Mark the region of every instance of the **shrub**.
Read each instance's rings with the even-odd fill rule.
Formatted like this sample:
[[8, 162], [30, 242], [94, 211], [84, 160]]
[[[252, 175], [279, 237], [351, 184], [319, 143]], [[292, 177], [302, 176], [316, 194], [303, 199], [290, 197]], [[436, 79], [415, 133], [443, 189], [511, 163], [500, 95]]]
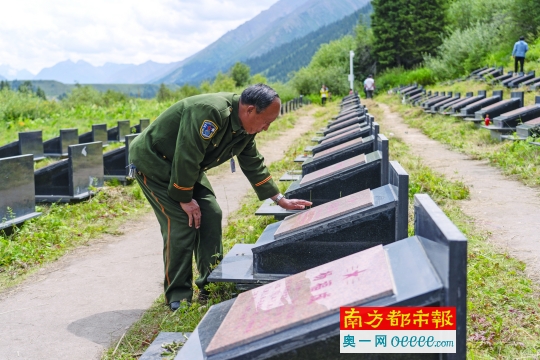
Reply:
[[425, 56], [425, 66], [433, 72], [436, 78], [440, 80], [459, 77], [460, 76], [466, 74], [479, 67], [484, 63], [485, 59], [493, 50], [497, 45], [500, 31], [496, 23], [485, 24], [477, 22], [475, 25], [463, 30], [458, 29], [445, 39], [439, 48], [437, 57]]

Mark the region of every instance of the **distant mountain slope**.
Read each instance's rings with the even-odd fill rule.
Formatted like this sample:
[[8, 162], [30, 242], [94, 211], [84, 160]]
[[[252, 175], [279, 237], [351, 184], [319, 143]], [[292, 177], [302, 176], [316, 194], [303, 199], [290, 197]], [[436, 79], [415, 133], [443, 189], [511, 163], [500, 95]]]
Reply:
[[0, 65], [0, 78], [9, 80], [18, 79], [25, 80], [29, 80], [33, 79], [34, 75], [27, 70], [25, 69], [19, 70], [15, 69], [10, 66], [6, 64], [2, 64], [4, 65]]
[[208, 78], [212, 78], [218, 71], [228, 69], [235, 61], [241, 61], [264, 54], [276, 47], [306, 35], [318, 29], [353, 13], [363, 7], [370, 0], [280, 0], [268, 9], [234, 30], [229, 32], [203, 50], [183, 61], [179, 67], [165, 76], [154, 81], [156, 83], [172, 83], [181, 84], [186, 82], [195, 83]]
[[352, 34], [361, 14], [369, 15], [372, 11], [372, 5], [369, 3], [359, 10], [348, 16], [331, 24], [322, 27], [317, 30], [310, 33], [303, 37], [277, 47], [262, 55], [252, 58], [246, 60], [245, 63], [250, 66], [252, 74], [259, 73], [263, 73], [268, 79], [273, 81], [277, 80], [286, 81], [288, 78], [288, 74], [301, 68], [308, 65], [312, 57], [319, 48], [321, 44], [327, 43], [348, 34]]
[[54, 80], [68, 84], [79, 83], [125, 84], [134, 84], [147, 83], [158, 75], [168, 72], [177, 67], [179, 63], [164, 64], [148, 61], [140, 65], [126, 64], [107, 63], [101, 66], [95, 66], [82, 60], [75, 62], [70, 60], [66, 60], [51, 67], [42, 69], [33, 79], [38, 80]]
[[[83, 85], [88, 85], [99, 91], [104, 92], [110, 89], [116, 91], [120, 92], [132, 97], [147, 98], [154, 98], [159, 90], [159, 85], [153, 84], [80, 84]], [[76, 85], [72, 84], [65, 84], [57, 81], [47, 80], [31, 80], [34, 90], [39, 87], [45, 91], [47, 97], [58, 97], [69, 94]], [[18, 89], [22, 81], [11, 81], [10, 84], [11, 88], [15, 90]], [[177, 89], [177, 85], [167, 85], [173, 90]]]

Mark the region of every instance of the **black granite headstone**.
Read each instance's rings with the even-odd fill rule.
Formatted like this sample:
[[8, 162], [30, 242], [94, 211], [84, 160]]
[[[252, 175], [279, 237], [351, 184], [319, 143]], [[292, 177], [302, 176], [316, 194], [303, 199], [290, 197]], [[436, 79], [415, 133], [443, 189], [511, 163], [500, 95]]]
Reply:
[[117, 142], [123, 142], [124, 140], [125, 135], [129, 135], [131, 133], [130, 122], [129, 120], [122, 120], [117, 122], [117, 126], [110, 129], [108, 129], [108, 141]]
[[527, 106], [518, 108], [518, 109], [499, 115], [492, 120], [492, 125], [482, 127], [490, 130], [491, 137], [498, 140], [502, 140], [503, 136], [507, 136], [515, 131], [517, 125], [540, 116], [540, 96], [536, 96], [534, 105]]
[[19, 140], [0, 147], [0, 158], [17, 156], [20, 155], [32, 154], [34, 160], [40, 160], [44, 158], [44, 153], [42, 135], [42, 131], [35, 131], [21, 132], [18, 134]]
[[79, 136], [79, 144], [100, 141], [105, 145], [109, 144], [108, 143], [107, 132], [107, 124], [94, 124], [91, 131], [83, 134]]
[[68, 157], [68, 147], [79, 143], [78, 133], [78, 129], [60, 129], [60, 136], [48, 140], [43, 143], [44, 153], [46, 157]]
[[[511, 98], [507, 100], [503, 100], [483, 108], [480, 110], [476, 111], [474, 117], [477, 122], [481, 121], [485, 118], [486, 114], [489, 114], [491, 119], [492, 119], [502, 114], [519, 108], [523, 106], [524, 102], [524, 92], [511, 92]], [[464, 120], [468, 120], [467, 118]]]
[[140, 119], [139, 124], [136, 125], [131, 128], [133, 134], [134, 133], [141, 133], [148, 127], [150, 123], [150, 119], [146, 118], [144, 119]]
[[302, 175], [304, 176], [310, 173], [336, 163], [364, 153], [369, 153], [378, 150], [378, 143], [375, 139], [379, 139], [378, 132], [378, 124], [374, 122], [374, 128], [373, 135], [361, 138], [357, 138], [317, 153], [313, 156], [307, 157], [306, 156], [302, 164]]
[[[428, 196], [417, 194], [415, 198], [415, 235], [386, 245], [384, 249], [393, 285], [392, 291], [388, 291], [386, 262], [382, 260], [371, 262], [380, 252], [380, 245], [333, 261], [299, 274], [284, 278], [242, 294], [237, 298], [212, 306], [178, 354], [175, 360], [275, 359], [331, 359], [376, 358], [367, 354], [359, 354], [358, 358], [350, 354], [340, 354], [339, 306], [445, 306], [456, 307], [456, 342], [457, 352], [452, 354], [377, 354], [376, 359], [466, 359], [467, 241], [465, 237]], [[249, 268], [249, 248], [242, 244], [234, 247], [210, 277], [224, 281], [240, 274], [241, 269]], [[341, 269], [351, 269], [351, 262], [360, 265], [367, 275], [355, 284], [357, 300], [351, 300], [349, 289], [340, 287], [342, 280], [338, 280]], [[331, 276], [335, 272], [337, 276], [327, 286], [327, 296], [318, 300], [304, 296], [301, 284], [305, 280], [310, 295], [309, 286], [313, 286], [313, 276]], [[257, 313], [252, 313], [254, 303]]]
[[34, 168], [33, 156], [29, 154], [10, 157], [0, 159], [0, 229], [5, 229], [26, 221], [42, 214], [35, 211], [35, 201], [34, 178], [33, 174]]
[[477, 121], [474, 116], [475, 112], [480, 110], [483, 108], [499, 102], [503, 100], [503, 91], [493, 91], [492, 96], [477, 101], [462, 108], [459, 114], [456, 114], [455, 116], [463, 118], [466, 120], [473, 120]]
[[535, 71], [532, 71], [528, 73], [521, 76], [520, 76], [514, 80], [510, 81], [506, 84], [507, 87], [512, 88], [518, 88], [520, 85], [521, 84], [528, 80], [530, 80], [534, 78], [535, 76]]
[[385, 244], [407, 237], [408, 207], [408, 175], [397, 162], [391, 162], [389, 173], [389, 184], [384, 186], [351, 194], [287, 217], [282, 221], [268, 226], [252, 248], [253, 256], [253, 278], [266, 282], [308, 269], [378, 244]]
[[87, 198], [92, 194], [90, 187], [103, 187], [103, 147], [101, 142], [88, 143], [68, 146], [68, 158], [52, 164], [46, 167], [36, 170], [34, 174], [36, 199], [37, 202], [67, 202], [81, 200]]
[[138, 134], [132, 134], [130, 135], [126, 135], [124, 141], [126, 146], [119, 148], [115, 149], [103, 154], [104, 174], [105, 181], [106, 180], [116, 179], [125, 183], [126, 177], [128, 173], [129, 157], [129, 146], [131, 142]]

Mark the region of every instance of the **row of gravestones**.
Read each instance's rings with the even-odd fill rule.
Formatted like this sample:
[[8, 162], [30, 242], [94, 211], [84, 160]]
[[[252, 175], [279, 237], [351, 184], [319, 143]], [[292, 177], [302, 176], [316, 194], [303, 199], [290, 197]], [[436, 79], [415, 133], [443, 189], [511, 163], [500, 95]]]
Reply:
[[291, 100], [281, 104], [280, 114], [283, 115], [296, 110], [303, 106], [304, 105], [308, 105], [311, 103], [309, 99], [304, 99], [302, 95], [301, 95], [297, 98], [295, 98]]
[[61, 129], [59, 136], [43, 141], [42, 130], [36, 131], [20, 132], [17, 140], [0, 147], [0, 158], [16, 156], [21, 155], [32, 154], [35, 161], [48, 157], [67, 157], [68, 146], [77, 144], [101, 141], [104, 146], [111, 142], [124, 142], [126, 135], [141, 133], [150, 123], [150, 119], [140, 119], [139, 124], [131, 126], [129, 120], [124, 120], [118, 121], [117, 126], [107, 129], [107, 124], [98, 124], [92, 125], [92, 130], [80, 135], [78, 133], [78, 129]]
[[[457, 352], [452, 354], [381, 354], [376, 358], [463, 359], [466, 352], [466, 282], [467, 242], [464, 236], [427, 195], [414, 195], [415, 216], [414, 235], [408, 238], [408, 175], [398, 162], [389, 161], [388, 141], [355, 94], [343, 99], [340, 113], [312, 141], [316, 143], [294, 161], [302, 162], [301, 172], [287, 174], [280, 180], [292, 182], [285, 194], [286, 198], [298, 198], [313, 201], [313, 207], [303, 211], [287, 211], [265, 202], [257, 212], [261, 215], [272, 215], [281, 220], [268, 226], [254, 244], [236, 244], [209, 276], [209, 282], [233, 282], [239, 290], [245, 290], [237, 298], [212, 306], [177, 355], [175, 359], [345, 359], [355, 355], [340, 354], [340, 306], [456, 306], [456, 338]], [[186, 334], [161, 333], [140, 360], [159, 359], [161, 343], [182, 340]]]
[[[469, 92], [462, 98], [460, 93], [426, 91], [420, 87], [413, 85], [396, 90], [402, 97], [404, 103], [422, 107], [426, 113], [435, 114], [442, 114], [462, 119], [467, 122], [472, 122], [482, 128], [489, 130], [492, 138], [498, 140], [525, 140], [534, 135], [536, 129], [540, 128], [540, 96], [535, 96], [535, 104], [524, 106], [524, 93], [520, 91], [512, 92], [510, 99], [503, 99], [503, 91], [493, 91], [491, 96], [487, 96], [487, 91], [480, 90], [475, 96], [473, 92]], [[490, 124], [486, 123], [486, 117], [490, 118]], [[540, 145], [540, 143], [532, 141], [532, 145]]]
[[[142, 132], [150, 122], [144, 118], [137, 126], [130, 128], [129, 121], [120, 121], [118, 127], [107, 130], [105, 125], [94, 125], [92, 132], [84, 134], [77, 138], [77, 128], [72, 132], [65, 130], [61, 130], [61, 136], [51, 140], [60, 144], [58, 155], [64, 158], [49, 165], [34, 171], [35, 153], [25, 151], [31, 149], [30, 142], [35, 149], [40, 143], [45, 147], [45, 143], [40, 142], [42, 136], [27, 136], [29, 133], [19, 133], [19, 151], [25, 154], [0, 158], [0, 229], [9, 229], [41, 214], [35, 211], [35, 202], [72, 202], [84, 200], [92, 195], [92, 189], [102, 187], [105, 180], [116, 179], [125, 184], [128, 173], [129, 144], [137, 135], [130, 132]], [[105, 141], [123, 141], [125, 146], [103, 153], [104, 141], [98, 140], [102, 136], [106, 136], [110, 135]], [[67, 136], [63, 138], [62, 133], [75, 134], [75, 138]], [[39, 132], [30, 132], [34, 135]]]

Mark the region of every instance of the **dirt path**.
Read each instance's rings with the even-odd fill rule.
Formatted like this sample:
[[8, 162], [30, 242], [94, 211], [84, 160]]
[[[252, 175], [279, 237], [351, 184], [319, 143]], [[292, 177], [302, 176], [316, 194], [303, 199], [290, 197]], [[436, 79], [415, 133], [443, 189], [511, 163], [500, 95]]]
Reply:
[[[102, 351], [118, 340], [126, 330], [153, 302], [162, 293], [162, 243], [157, 222], [152, 212], [134, 221], [129, 221], [119, 229], [125, 234], [118, 236], [106, 236], [87, 247], [78, 249], [55, 263], [42, 269], [20, 286], [1, 296], [0, 303], [0, 359], [63, 359], [78, 360], [99, 359]], [[226, 170], [210, 177], [225, 219], [240, 206], [241, 199], [252, 188], [241, 172], [232, 174]], [[301, 109], [294, 131], [290, 131], [263, 145], [260, 150], [268, 163], [279, 160], [294, 141], [311, 128], [314, 121], [312, 115], [315, 109], [308, 111]]]
[[452, 179], [462, 180], [470, 189], [470, 200], [459, 202], [464, 213], [472, 217], [477, 225], [491, 233], [489, 240], [508, 253], [526, 263], [527, 274], [536, 281], [540, 283], [540, 191], [526, 186], [519, 182], [503, 176], [500, 171], [483, 161], [473, 160], [466, 155], [452, 151], [440, 143], [427, 137], [419, 130], [408, 126], [398, 114], [392, 112], [386, 104], [378, 104], [384, 111], [384, 117], [378, 120], [387, 132], [391, 132], [402, 139], [410, 146], [413, 153], [421, 157], [426, 165]]

